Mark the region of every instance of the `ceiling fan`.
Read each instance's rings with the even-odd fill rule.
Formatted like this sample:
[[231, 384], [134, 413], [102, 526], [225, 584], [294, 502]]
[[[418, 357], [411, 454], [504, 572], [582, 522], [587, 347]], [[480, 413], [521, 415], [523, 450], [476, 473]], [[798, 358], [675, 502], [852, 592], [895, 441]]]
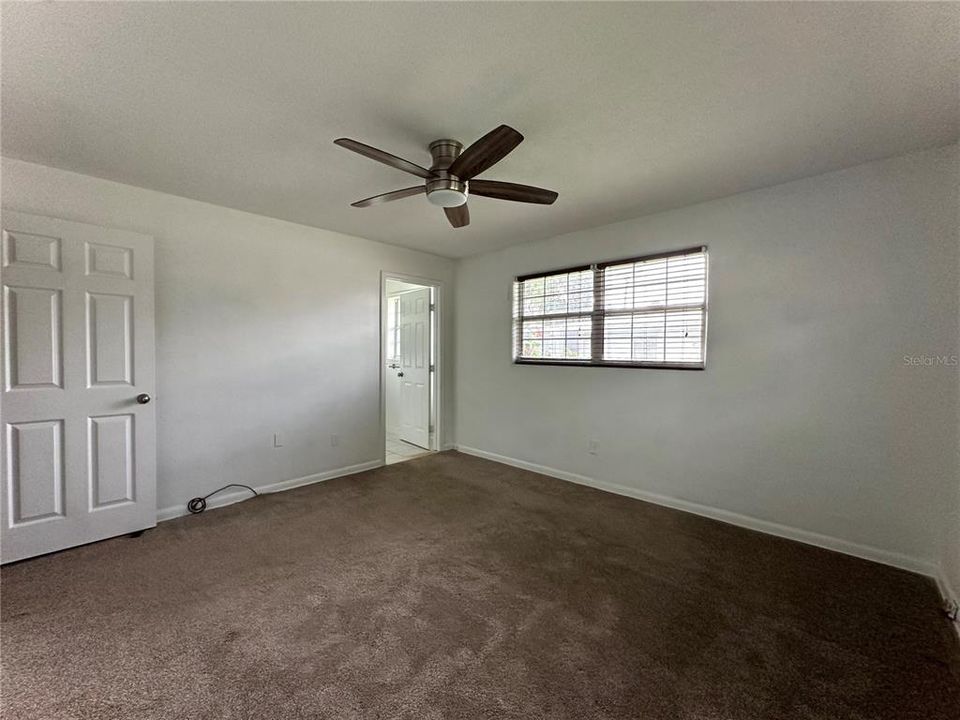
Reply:
[[470, 222], [467, 198], [469, 194], [511, 201], [551, 205], [559, 196], [556, 192], [531, 186], [499, 181], [474, 179], [509, 154], [524, 138], [520, 133], [506, 125], [502, 125], [485, 135], [464, 150], [462, 144], [456, 140], [442, 139], [430, 143], [429, 148], [433, 163], [429, 169], [352, 139], [340, 138], [333, 142], [338, 145], [377, 161], [425, 179], [425, 184], [401, 189], [371, 197], [352, 203], [352, 207], [366, 207], [425, 193], [430, 203], [443, 208], [449, 221], [454, 228], [464, 227]]

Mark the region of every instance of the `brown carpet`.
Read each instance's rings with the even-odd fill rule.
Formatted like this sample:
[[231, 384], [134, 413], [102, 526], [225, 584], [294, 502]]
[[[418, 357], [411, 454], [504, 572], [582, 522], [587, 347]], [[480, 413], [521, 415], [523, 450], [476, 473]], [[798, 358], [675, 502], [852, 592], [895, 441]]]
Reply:
[[444, 453], [167, 522], [138, 539], [120, 538], [18, 564], [2, 570], [2, 700], [5, 718], [255, 719], [338, 718], [633, 718], [702, 720], [875, 719], [956, 720], [960, 715], [960, 648], [946, 621], [938, 616], [938, 594], [927, 578], [459, 454]]

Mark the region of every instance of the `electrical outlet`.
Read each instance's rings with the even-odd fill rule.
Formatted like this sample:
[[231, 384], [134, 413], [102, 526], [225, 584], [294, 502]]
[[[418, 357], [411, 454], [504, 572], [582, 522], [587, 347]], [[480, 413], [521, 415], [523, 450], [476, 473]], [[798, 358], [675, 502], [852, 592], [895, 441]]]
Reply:
[[274, 433], [273, 438], [273, 447], [278, 448], [283, 447], [282, 439], [280, 433]]
[[595, 440], [589, 440], [587, 446], [587, 450], [589, 454], [594, 455], [599, 455], [599, 442]]
[[330, 436], [330, 443], [331, 447], [335, 447], [339, 446], [339, 439], [340, 441], [339, 435], [334, 434]]

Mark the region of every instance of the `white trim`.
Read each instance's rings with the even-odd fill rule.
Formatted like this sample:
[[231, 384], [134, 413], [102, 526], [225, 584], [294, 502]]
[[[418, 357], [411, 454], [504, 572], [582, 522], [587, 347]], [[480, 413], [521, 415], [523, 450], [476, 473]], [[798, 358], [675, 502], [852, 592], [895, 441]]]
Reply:
[[[380, 467], [384, 464], [382, 460], [378, 459], [297, 478], [286, 480], [254, 488], [260, 494], [268, 494], [292, 489], [298, 487], [358, 473]], [[250, 499], [251, 495], [248, 490], [239, 490], [231, 492], [226, 492], [216, 495], [208, 501], [207, 509], [219, 508], [245, 500]], [[157, 511], [157, 521], [161, 522], [190, 514], [185, 504], [164, 508]]]
[[929, 562], [901, 554], [828, 536], [798, 528], [788, 526], [681, 499], [653, 493], [618, 484], [599, 481], [589, 477], [533, 463], [458, 444], [455, 448], [460, 452], [556, 478], [683, 511], [738, 526], [846, 554], [932, 577], [938, 577], [936, 566]]
[[386, 351], [387, 307], [387, 280], [393, 280], [433, 288], [434, 292], [434, 311], [433, 315], [432, 340], [434, 355], [434, 370], [432, 379], [435, 389], [431, 410], [434, 430], [429, 436], [431, 441], [429, 451], [436, 451], [443, 447], [443, 419], [442, 415], [444, 374], [443, 369], [443, 331], [444, 319], [447, 312], [447, 284], [441, 280], [385, 270], [381, 270], [380, 279], [380, 349], [379, 353], [380, 365], [380, 385], [379, 389], [380, 411], [380, 445], [383, 464], [386, 464], [386, 366], [387, 362]]
[[[943, 567], [940, 567], [938, 572], [935, 577], [936, 585], [945, 604], [949, 602], [960, 603], [960, 595], [955, 588], [953, 588], [945, 572]], [[960, 619], [951, 622], [959, 640], [960, 638]]]

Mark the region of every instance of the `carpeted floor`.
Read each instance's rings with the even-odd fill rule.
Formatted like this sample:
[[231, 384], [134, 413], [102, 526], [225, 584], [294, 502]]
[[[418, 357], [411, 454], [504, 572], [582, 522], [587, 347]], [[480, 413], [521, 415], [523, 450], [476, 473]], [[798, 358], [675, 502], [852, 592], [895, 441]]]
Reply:
[[2, 569], [2, 700], [5, 719], [155, 719], [440, 718], [639, 718], [655, 720], [956, 719], [960, 716], [960, 648], [946, 621], [938, 616], [938, 597], [932, 582], [916, 575], [454, 453], [443, 453], [161, 524], [138, 539], [115, 539]]

